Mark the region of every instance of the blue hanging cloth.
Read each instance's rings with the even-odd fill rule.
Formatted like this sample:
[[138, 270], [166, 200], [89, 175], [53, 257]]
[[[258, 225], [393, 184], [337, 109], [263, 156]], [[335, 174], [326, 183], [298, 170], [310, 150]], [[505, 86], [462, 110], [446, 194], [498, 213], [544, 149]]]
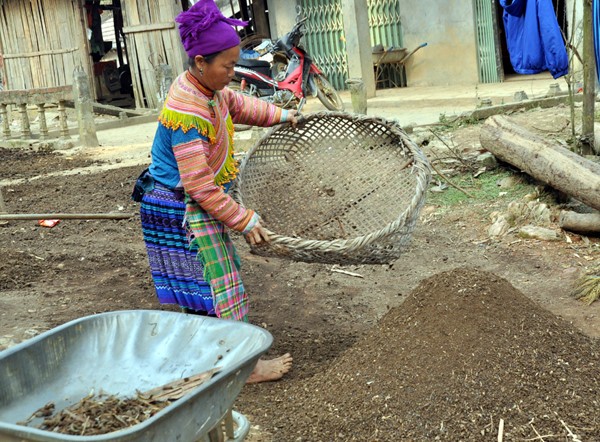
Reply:
[[567, 74], [569, 69], [568, 57], [563, 37], [553, 7], [552, 0], [499, 0], [504, 10], [503, 17], [507, 42], [507, 46], [513, 68], [518, 74], [534, 74], [548, 70], [555, 79]]

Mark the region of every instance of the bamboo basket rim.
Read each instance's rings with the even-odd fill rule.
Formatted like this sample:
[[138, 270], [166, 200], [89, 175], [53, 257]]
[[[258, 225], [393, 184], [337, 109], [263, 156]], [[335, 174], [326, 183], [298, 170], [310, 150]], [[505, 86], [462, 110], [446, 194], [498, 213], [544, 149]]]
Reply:
[[[282, 246], [289, 249], [295, 249], [312, 252], [353, 252], [361, 249], [381, 239], [394, 234], [405, 225], [407, 218], [414, 212], [419, 210], [424, 200], [431, 174], [430, 166], [426, 157], [404, 131], [398, 122], [377, 116], [372, 116], [336, 111], [321, 111], [300, 116], [297, 123], [298, 128], [315, 118], [332, 117], [362, 122], [369, 121], [382, 125], [401, 140], [404, 147], [409, 150], [412, 157], [412, 173], [416, 173], [416, 185], [415, 192], [408, 205], [395, 219], [377, 230], [367, 234], [345, 239], [322, 240], [294, 237], [278, 234], [263, 226], [269, 235], [271, 242], [266, 245], [261, 245], [252, 247], [262, 248], [274, 245]], [[253, 154], [259, 149], [264, 141], [283, 128], [290, 126], [289, 121], [272, 127], [250, 148], [240, 163], [235, 194], [235, 199], [244, 206], [242, 190], [244, 179], [244, 171]]]

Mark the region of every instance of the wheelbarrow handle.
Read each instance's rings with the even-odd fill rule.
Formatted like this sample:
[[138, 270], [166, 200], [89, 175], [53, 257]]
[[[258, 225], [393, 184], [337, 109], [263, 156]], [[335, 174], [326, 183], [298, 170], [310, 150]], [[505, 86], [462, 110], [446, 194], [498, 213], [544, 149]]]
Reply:
[[400, 62], [400, 64], [404, 64], [410, 57], [420, 49], [428, 45], [428, 44], [429, 43], [425, 42], [423, 43], [422, 43], [405, 56]]

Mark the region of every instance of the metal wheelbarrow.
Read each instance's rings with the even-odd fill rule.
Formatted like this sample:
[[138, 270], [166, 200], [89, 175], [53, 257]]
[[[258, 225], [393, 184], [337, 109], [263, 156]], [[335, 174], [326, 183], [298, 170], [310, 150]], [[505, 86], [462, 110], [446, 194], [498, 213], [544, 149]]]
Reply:
[[[272, 345], [272, 336], [265, 330], [246, 323], [172, 312], [141, 310], [104, 313], [78, 319], [53, 329], [0, 353], [0, 441], [137, 441], [141, 442], [243, 440], [249, 431], [249, 424], [244, 416], [231, 410], [233, 404], [258, 360]], [[28, 426], [17, 425], [51, 401], [58, 410], [71, 406], [92, 392], [104, 392], [121, 397], [135, 396], [138, 391], [144, 391], [215, 368], [221, 369], [208, 380], [141, 423], [105, 434], [82, 436], [62, 434], [35, 428], [35, 420]], [[223, 436], [222, 421], [227, 434]]]

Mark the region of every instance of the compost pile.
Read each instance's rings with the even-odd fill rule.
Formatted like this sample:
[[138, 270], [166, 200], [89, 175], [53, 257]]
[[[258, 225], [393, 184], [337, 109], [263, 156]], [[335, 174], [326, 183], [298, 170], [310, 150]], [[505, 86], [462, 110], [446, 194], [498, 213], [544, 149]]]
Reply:
[[[507, 281], [493, 274], [469, 268], [463, 268], [431, 277], [415, 289], [401, 306], [390, 310], [369, 333], [325, 370], [302, 384], [288, 389], [277, 399], [279, 408], [261, 422], [279, 440], [309, 441], [472, 440], [495, 440], [500, 431], [504, 440], [575, 440], [570, 432], [583, 440], [596, 440], [600, 431], [597, 396], [600, 389], [599, 346], [568, 323], [533, 303]], [[286, 416], [298, 416], [293, 421]]]

